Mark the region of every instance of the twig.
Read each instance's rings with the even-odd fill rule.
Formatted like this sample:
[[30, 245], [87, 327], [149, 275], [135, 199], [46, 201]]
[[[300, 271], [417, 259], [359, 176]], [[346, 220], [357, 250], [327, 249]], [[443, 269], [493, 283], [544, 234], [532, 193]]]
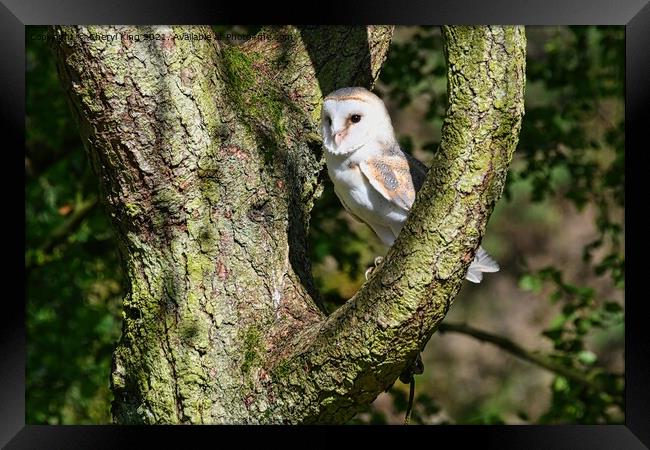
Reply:
[[[59, 227], [55, 228], [52, 232], [39, 248], [38, 250], [43, 253], [46, 254], [50, 253], [53, 249], [67, 238], [70, 234], [74, 232], [91, 211], [97, 205], [98, 201], [96, 197], [93, 197], [88, 200], [79, 202], [71, 214]], [[27, 273], [36, 265], [32, 260], [26, 264]]]
[[414, 398], [415, 384], [415, 378], [413, 374], [411, 374], [410, 384], [409, 395], [408, 403], [405, 415], [404, 425], [409, 425], [412, 410]]
[[[601, 384], [591, 379], [585, 374], [565, 366], [554, 361], [546, 355], [529, 351], [518, 345], [509, 339], [480, 330], [464, 324], [452, 323], [446, 322], [439, 325], [438, 331], [443, 333], [448, 332], [453, 332], [468, 335], [478, 340], [490, 343], [506, 351], [519, 358], [532, 363], [595, 390], [606, 390]], [[618, 393], [608, 392], [608, 394], [613, 396], [617, 400], [622, 400]]]

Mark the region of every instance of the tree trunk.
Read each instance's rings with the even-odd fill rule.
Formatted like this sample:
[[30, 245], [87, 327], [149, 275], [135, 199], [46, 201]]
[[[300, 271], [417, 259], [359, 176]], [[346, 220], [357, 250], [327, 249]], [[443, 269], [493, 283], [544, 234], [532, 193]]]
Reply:
[[392, 27], [268, 28], [240, 47], [223, 45], [208, 27], [72, 27], [53, 28], [59, 70], [79, 123], [84, 144], [101, 185], [104, 202], [116, 228], [129, 285], [124, 303], [122, 337], [114, 354], [112, 386], [115, 397], [112, 410], [115, 423], [344, 423], [391, 385], [415, 354], [422, 349], [451, 305], [477, 247], [494, 204], [500, 196], [519, 131], [523, 108], [525, 37], [522, 27], [444, 27], [449, 67], [449, 103], [441, 147], [405, 227], [380, 268], [352, 299], [328, 317], [320, 310], [306, 249], [309, 215], [322, 186], [323, 161], [318, 125], [322, 95], [336, 88], [353, 85], [371, 87], [387, 54]]

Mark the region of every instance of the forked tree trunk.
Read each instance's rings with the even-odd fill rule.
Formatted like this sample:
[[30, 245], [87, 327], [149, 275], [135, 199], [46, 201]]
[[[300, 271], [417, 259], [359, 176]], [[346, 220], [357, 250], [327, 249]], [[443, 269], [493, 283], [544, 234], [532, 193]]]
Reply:
[[449, 75], [449, 103], [441, 147], [404, 229], [382, 265], [356, 295], [328, 318], [319, 309], [306, 249], [309, 214], [321, 190], [323, 161], [318, 125], [322, 94], [350, 84], [371, 87], [388, 52], [391, 27], [270, 28], [242, 46], [234, 47], [217, 40], [209, 27], [71, 27], [53, 28], [59, 70], [80, 125], [83, 141], [101, 184], [105, 205], [115, 225], [129, 283], [124, 304], [123, 334], [115, 352], [112, 379], [114, 420], [118, 423], [344, 423], [391, 384], [437, 328], [458, 291], [504, 181], [517, 140], [523, 109], [525, 38], [522, 27], [444, 27]]

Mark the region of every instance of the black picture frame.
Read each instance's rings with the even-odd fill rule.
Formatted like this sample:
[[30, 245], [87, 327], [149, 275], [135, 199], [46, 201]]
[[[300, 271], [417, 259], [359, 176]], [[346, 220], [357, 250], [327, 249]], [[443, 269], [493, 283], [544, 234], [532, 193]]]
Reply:
[[[643, 159], [648, 148], [646, 133], [650, 103], [650, 5], [647, 0], [548, 0], [544, 2], [505, 0], [486, 2], [459, 0], [396, 2], [365, 1], [341, 4], [303, 5], [302, 10], [279, 5], [275, 2], [243, 4], [235, 2], [179, 2], [149, 0], [137, 3], [122, 0], [113, 2], [89, 3], [78, 0], [37, 1], [3, 0], [0, 4], [1, 65], [2, 96], [0, 108], [3, 123], [9, 125], [4, 135], [7, 150], [2, 180], [8, 199], [19, 204], [24, 198], [14, 194], [24, 170], [20, 148], [24, 147], [25, 91], [25, 26], [53, 24], [181, 23], [186, 24], [221, 23], [314, 23], [331, 24], [358, 23], [423, 24], [626, 25], [626, 146], [633, 150], [628, 156], [626, 168], [626, 197], [637, 203], [626, 217], [626, 241], [640, 247], [644, 224], [642, 218], [634, 220], [644, 203], [642, 170], [646, 169]], [[439, 445], [444, 440], [461, 447], [472, 443], [482, 448], [517, 449], [638, 449], [650, 447], [650, 336], [644, 299], [637, 274], [642, 266], [631, 263], [632, 276], [628, 278], [626, 294], [639, 290], [636, 296], [626, 295], [626, 331], [625, 346], [626, 392], [625, 425], [491, 426], [395, 427], [282, 427], [282, 440], [290, 440], [295, 433], [310, 432], [309, 441], [321, 435], [323, 444], [335, 429], [349, 436], [361, 432], [370, 440], [394, 437], [400, 446]], [[5, 294], [0, 359], [0, 444], [12, 448], [98, 448], [134, 445], [137, 438], [171, 444], [179, 441], [187, 448], [187, 439], [197, 437], [213, 440], [214, 444], [229, 442], [243, 427], [191, 427], [41, 426], [25, 425], [25, 305], [13, 296]], [[25, 264], [11, 263], [5, 271], [5, 293], [13, 283], [12, 270], [21, 271]], [[256, 427], [254, 433], [268, 434], [277, 427]], [[410, 434], [421, 434], [424, 443], [416, 444]], [[6, 234], [5, 241], [19, 241]], [[11, 182], [12, 173], [20, 179]], [[20, 220], [15, 220], [20, 235]], [[331, 445], [340, 439], [332, 438]]]

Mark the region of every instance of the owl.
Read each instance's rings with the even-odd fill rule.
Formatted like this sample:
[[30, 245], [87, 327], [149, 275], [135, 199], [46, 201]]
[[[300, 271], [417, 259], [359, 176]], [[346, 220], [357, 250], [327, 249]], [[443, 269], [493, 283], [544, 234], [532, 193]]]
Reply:
[[[325, 97], [321, 117], [321, 130], [324, 143], [328, 173], [334, 185], [334, 189], [344, 208], [357, 220], [368, 225], [385, 245], [391, 247], [404, 224], [415, 199], [416, 192], [420, 189], [426, 177], [427, 167], [416, 159], [402, 151], [395, 137], [390, 117], [382, 99], [363, 87], [348, 87], [336, 90]], [[481, 282], [484, 272], [497, 272], [500, 266], [480, 246], [466, 274], [466, 280], [476, 283]]]

